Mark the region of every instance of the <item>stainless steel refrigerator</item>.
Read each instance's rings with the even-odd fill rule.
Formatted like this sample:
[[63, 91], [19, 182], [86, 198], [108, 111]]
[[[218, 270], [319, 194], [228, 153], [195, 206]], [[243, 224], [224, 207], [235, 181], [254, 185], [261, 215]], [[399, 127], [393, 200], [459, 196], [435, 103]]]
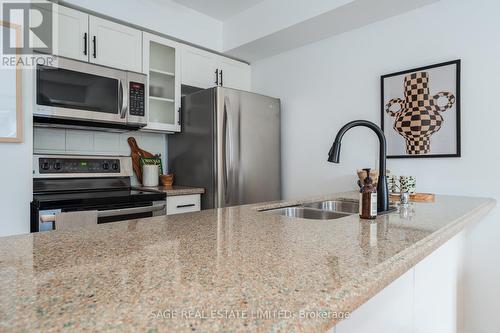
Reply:
[[181, 133], [168, 136], [168, 150], [169, 172], [175, 173], [175, 184], [180, 185], [203, 187], [206, 191], [202, 198], [202, 209], [231, 206], [277, 200], [281, 199], [280, 128], [280, 99], [227, 88], [215, 87], [182, 97], [181, 124]]

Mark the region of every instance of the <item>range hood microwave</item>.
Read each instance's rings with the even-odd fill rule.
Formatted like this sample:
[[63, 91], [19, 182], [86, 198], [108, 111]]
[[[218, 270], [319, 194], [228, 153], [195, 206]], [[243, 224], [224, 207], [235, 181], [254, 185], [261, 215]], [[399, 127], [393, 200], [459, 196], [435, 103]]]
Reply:
[[64, 58], [58, 58], [57, 67], [38, 65], [36, 72], [36, 104], [34, 110], [34, 120], [35, 126], [42, 126], [72, 128], [88, 128], [111, 131], [124, 131], [138, 129], [146, 125], [147, 121], [147, 113], [145, 99], [147, 95], [147, 75], [114, 69]]

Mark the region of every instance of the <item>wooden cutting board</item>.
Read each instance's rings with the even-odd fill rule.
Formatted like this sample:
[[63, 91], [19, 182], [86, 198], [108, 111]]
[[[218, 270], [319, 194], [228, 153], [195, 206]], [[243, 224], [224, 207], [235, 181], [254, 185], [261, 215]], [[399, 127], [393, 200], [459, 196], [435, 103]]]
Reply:
[[159, 157], [159, 155], [154, 155], [140, 148], [139, 147], [134, 137], [129, 137], [127, 140], [131, 150], [131, 156], [133, 169], [140, 183], [141, 182], [142, 184], [142, 169], [140, 163], [140, 159], [144, 157], [145, 158]]
[[[417, 193], [413, 194], [410, 194], [410, 201], [415, 202], [434, 202], [435, 198], [435, 194], [429, 193]], [[397, 194], [390, 194], [390, 200], [393, 201], [399, 201], [400, 197], [399, 193]]]

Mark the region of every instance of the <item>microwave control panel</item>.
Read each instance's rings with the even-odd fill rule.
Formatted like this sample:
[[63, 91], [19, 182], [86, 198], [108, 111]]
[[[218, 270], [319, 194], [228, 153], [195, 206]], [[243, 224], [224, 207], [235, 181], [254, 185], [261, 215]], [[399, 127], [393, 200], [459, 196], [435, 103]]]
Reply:
[[145, 116], [145, 85], [142, 83], [134, 82], [130, 82], [129, 89], [129, 114], [135, 116]]

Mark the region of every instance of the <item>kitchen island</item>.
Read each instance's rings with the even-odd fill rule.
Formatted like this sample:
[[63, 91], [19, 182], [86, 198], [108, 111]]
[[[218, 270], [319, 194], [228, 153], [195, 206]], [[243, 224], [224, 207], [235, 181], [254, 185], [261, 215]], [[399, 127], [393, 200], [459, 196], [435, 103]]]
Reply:
[[357, 193], [343, 193], [307, 199], [251, 205], [98, 225], [79, 232], [56, 231], [0, 238], [0, 331], [71, 331], [216, 332], [220, 331], [235, 332], [318, 332], [335, 331], [334, 326], [455, 236], [469, 224], [480, 220], [496, 204], [493, 199], [437, 195], [434, 203], [412, 203], [408, 209], [380, 216], [374, 221], [361, 220], [356, 214], [334, 220], [310, 220], [284, 217], [259, 210], [341, 197], [356, 197]]

